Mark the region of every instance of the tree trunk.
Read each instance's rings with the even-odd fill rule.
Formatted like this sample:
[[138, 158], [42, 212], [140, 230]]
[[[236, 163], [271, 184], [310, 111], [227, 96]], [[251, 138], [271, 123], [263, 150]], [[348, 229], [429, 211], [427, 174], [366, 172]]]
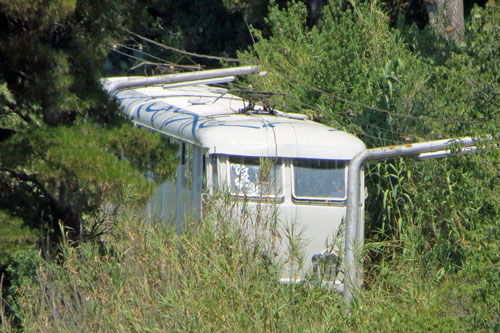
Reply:
[[464, 32], [464, 17], [463, 0], [427, 0], [425, 3], [429, 18], [429, 22], [436, 31], [444, 37], [452, 40], [457, 44], [461, 42]]

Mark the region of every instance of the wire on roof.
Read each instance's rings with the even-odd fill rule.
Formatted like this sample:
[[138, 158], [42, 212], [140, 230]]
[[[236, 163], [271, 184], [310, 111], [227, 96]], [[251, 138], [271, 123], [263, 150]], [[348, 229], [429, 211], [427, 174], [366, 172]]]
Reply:
[[[237, 93], [235, 94], [242, 93], [254, 93], [258, 96], [260, 95], [268, 97], [270, 95], [274, 95], [281, 96], [292, 99], [298, 102], [303, 106], [313, 110], [321, 114], [324, 111], [316, 106], [312, 105], [302, 102], [299, 98], [288, 93], [263, 91], [245, 90], [246, 87], [241, 85], [236, 84], [232, 84], [236, 86], [241, 88], [239, 89], [232, 89], [228, 90], [228, 93]], [[356, 124], [360, 123], [366, 126], [369, 126], [378, 129], [378, 130], [387, 132], [392, 134], [396, 134], [401, 137], [405, 137], [409, 136], [418, 137], [415, 135], [410, 135], [399, 132], [392, 130], [380, 127], [376, 125], [361, 121], [356, 120]], [[350, 111], [340, 111], [340, 113], [350, 114]]]
[[[141, 47], [137, 49], [121, 44], [117, 44], [116, 46], [140, 53], [147, 57], [149, 57], [159, 61], [159, 63], [154, 62], [156, 63], [153, 64], [158, 64], [158, 66], [166, 65], [185, 68], [188, 69], [200, 70], [203, 66], [199, 64], [194, 63], [194, 65], [181, 65], [156, 56], [143, 51]], [[137, 59], [139, 60], [143, 60], [144, 62], [144, 59]], [[184, 56], [180, 58], [184, 58]]]

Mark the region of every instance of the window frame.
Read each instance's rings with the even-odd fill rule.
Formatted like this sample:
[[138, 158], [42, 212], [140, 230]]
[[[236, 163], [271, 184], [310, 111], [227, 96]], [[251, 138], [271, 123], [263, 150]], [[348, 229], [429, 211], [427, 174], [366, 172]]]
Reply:
[[[251, 156], [229, 155], [225, 155], [226, 171], [226, 176], [228, 187], [228, 192], [232, 197], [246, 198], [254, 200], [276, 200], [283, 201], [285, 197], [286, 193], [285, 180], [285, 170], [286, 166], [283, 158], [274, 157], [258, 156]], [[246, 158], [254, 159], [273, 159], [277, 160], [275, 165], [279, 166], [280, 178], [281, 181], [279, 194], [269, 194], [271, 193], [256, 195], [251, 195], [241, 192], [234, 193], [232, 188], [231, 165], [238, 165], [238, 164], [231, 162], [232, 157], [233, 158], [248, 159]], [[246, 165], [248, 164], [242, 163], [240, 165]], [[250, 166], [256, 166], [251, 164], [250, 164]]]
[[[347, 199], [347, 184], [348, 170], [349, 160], [319, 159], [295, 158], [291, 160], [290, 166], [291, 172], [291, 196], [294, 201], [305, 202], [330, 203], [344, 203]], [[295, 165], [296, 160], [315, 160], [331, 162], [342, 162], [344, 165], [344, 197], [319, 197], [297, 196], [296, 193], [296, 189], [295, 172], [296, 174]]]

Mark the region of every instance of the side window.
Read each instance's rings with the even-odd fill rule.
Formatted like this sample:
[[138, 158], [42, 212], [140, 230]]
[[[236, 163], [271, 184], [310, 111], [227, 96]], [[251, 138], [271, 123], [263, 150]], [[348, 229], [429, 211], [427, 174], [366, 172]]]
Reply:
[[207, 160], [208, 158], [206, 154], [203, 154], [202, 159], [202, 190], [204, 193], [207, 189]]
[[231, 194], [253, 197], [277, 197], [283, 195], [283, 178], [282, 174], [283, 172], [282, 161], [278, 159], [253, 157], [229, 156], [229, 177], [230, 182], [229, 186]]
[[347, 164], [345, 161], [327, 160], [303, 159], [297, 159], [293, 161], [293, 195], [295, 199], [304, 200], [345, 200], [346, 196], [346, 182]]
[[192, 188], [192, 165], [193, 149], [192, 145], [184, 143], [182, 143], [182, 150], [181, 161], [183, 168], [183, 184], [185, 188], [190, 189]]
[[211, 174], [213, 186], [214, 189], [218, 188], [219, 184], [219, 176], [218, 167], [219, 159], [217, 155], [211, 155], [210, 160], [211, 160], [211, 164], [212, 176]]

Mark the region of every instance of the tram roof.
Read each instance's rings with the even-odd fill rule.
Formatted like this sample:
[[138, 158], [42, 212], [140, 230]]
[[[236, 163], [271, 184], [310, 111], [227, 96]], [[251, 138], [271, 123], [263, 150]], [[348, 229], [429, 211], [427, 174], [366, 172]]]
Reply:
[[[153, 86], [119, 90], [113, 93], [120, 103], [125, 113], [136, 123], [180, 140], [198, 145], [208, 150], [208, 153], [248, 156], [262, 156], [292, 158], [351, 159], [359, 152], [366, 149], [363, 142], [351, 134], [311, 121], [304, 119], [302, 115], [277, 112], [277, 116], [263, 110], [262, 106], [255, 106], [252, 112], [241, 113], [249, 102], [231, 94], [228, 90], [205, 85]], [[122, 78], [111, 78], [103, 81], [104, 89], [110, 84]]]

